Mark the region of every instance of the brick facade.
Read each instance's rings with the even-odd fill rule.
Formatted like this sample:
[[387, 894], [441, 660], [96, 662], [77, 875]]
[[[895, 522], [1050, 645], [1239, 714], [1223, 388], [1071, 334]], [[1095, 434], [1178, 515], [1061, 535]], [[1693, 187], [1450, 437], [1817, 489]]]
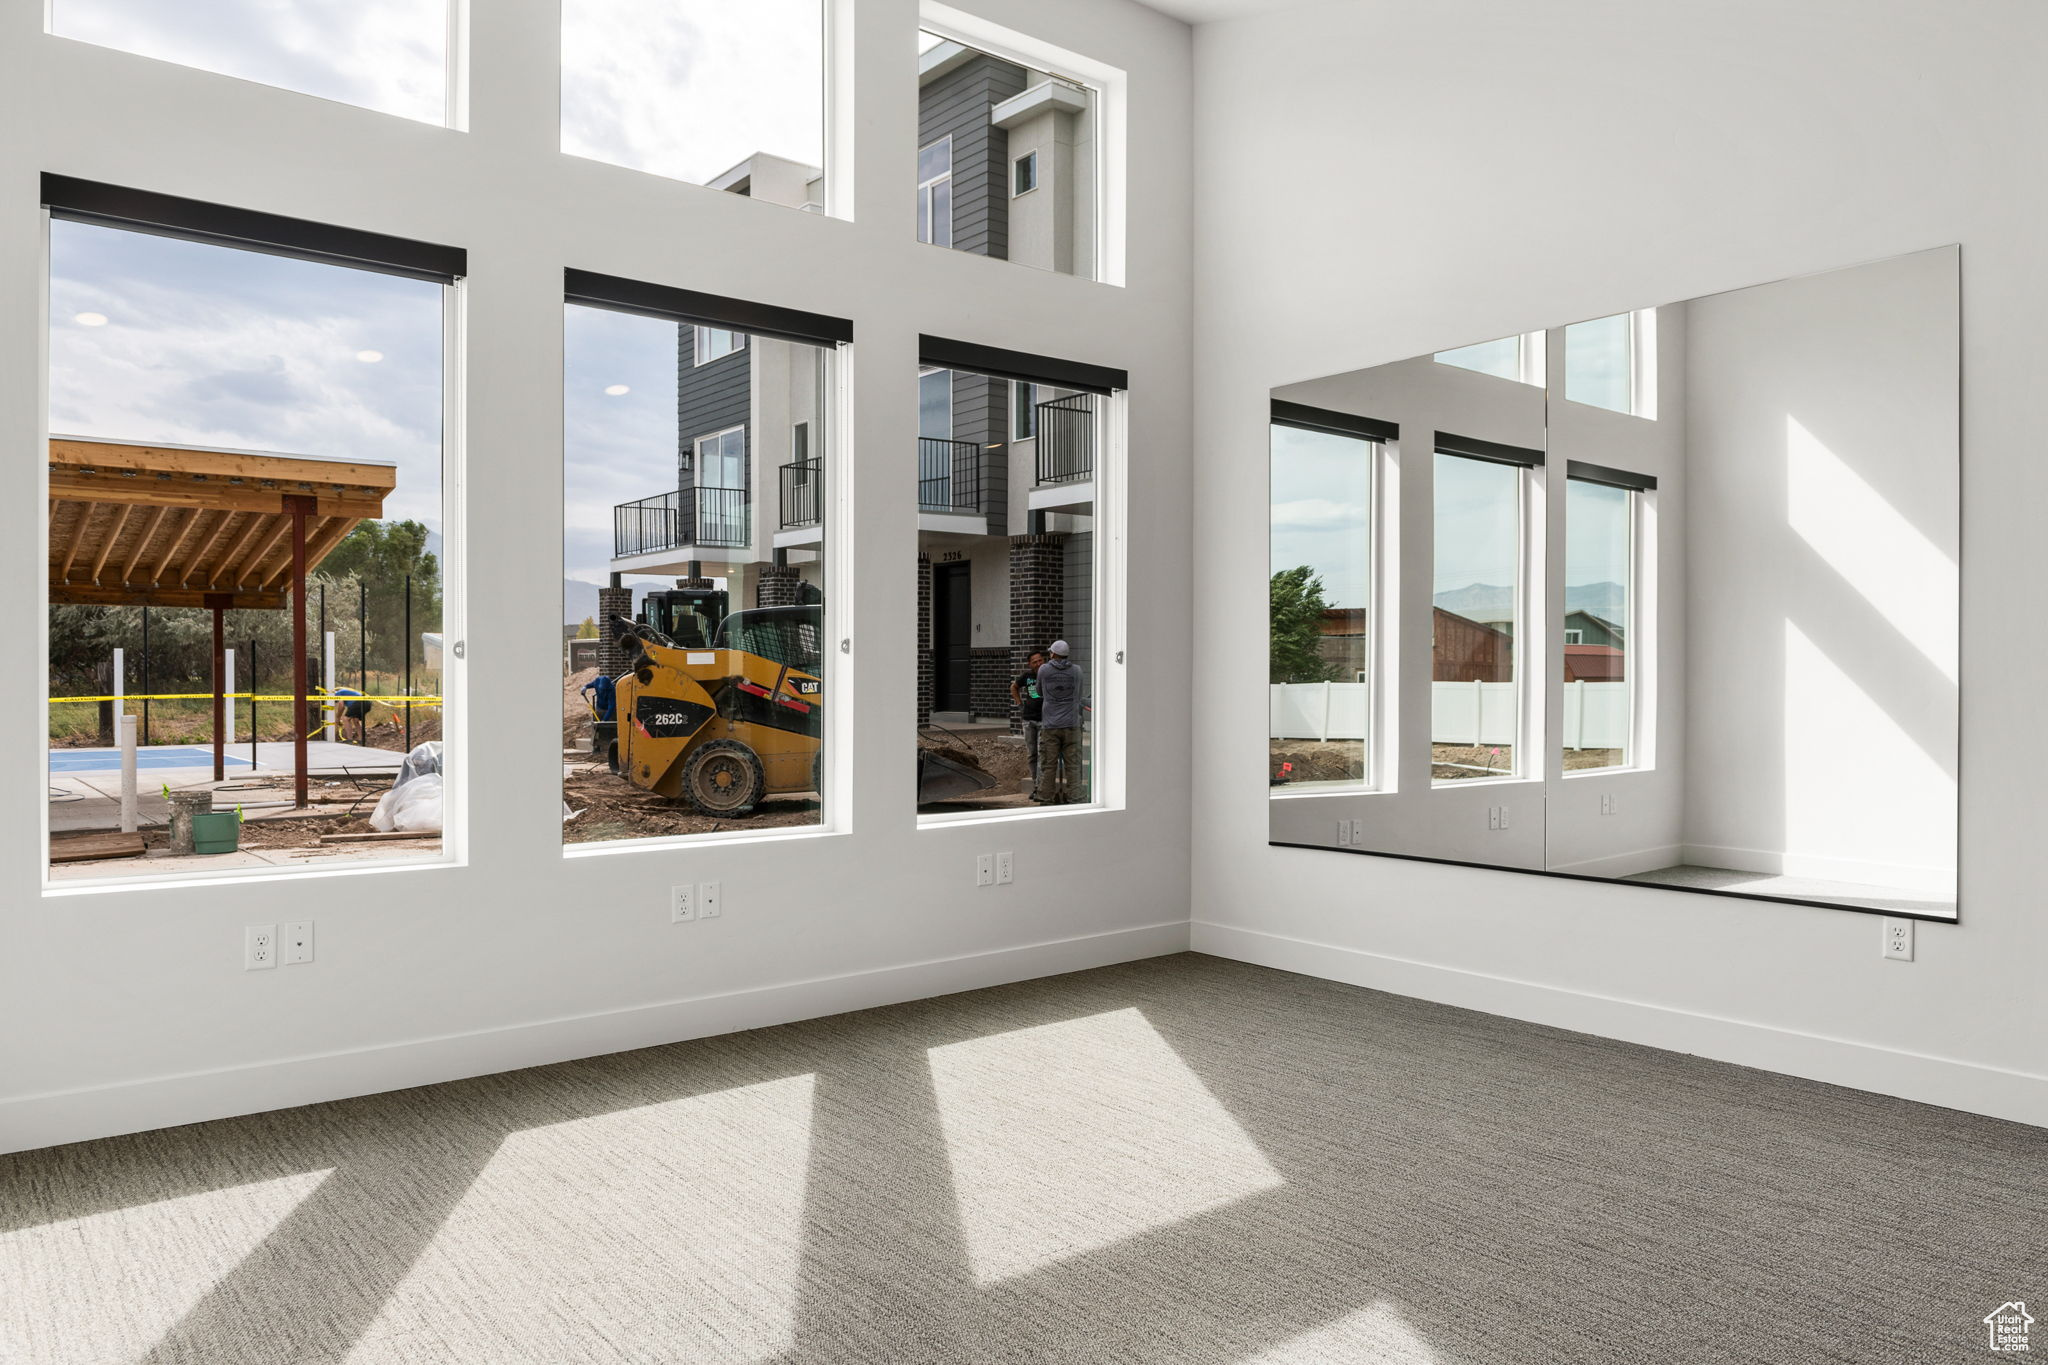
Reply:
[[[1006, 678], [1022, 672], [1032, 651], [1045, 649], [1062, 634], [1064, 601], [1064, 536], [1057, 534], [1011, 536], [1009, 553], [1010, 621], [1010, 643]], [[1008, 704], [1005, 691], [1004, 706], [990, 715], [1009, 715], [1012, 731], [1021, 731], [1021, 722]]]
[[756, 566], [758, 571], [755, 606], [763, 608], [800, 605], [800, 571], [794, 566], [763, 563]]
[[1018, 670], [1011, 669], [1011, 651], [1005, 646], [974, 648], [971, 652], [971, 683], [972, 713], [977, 720], [991, 720], [1010, 716], [1012, 708], [1008, 693], [1009, 682]]
[[615, 616], [632, 617], [634, 591], [629, 587], [601, 587], [598, 592], [597, 623], [599, 631], [598, 666], [603, 676], [616, 677], [625, 672], [630, 660], [627, 653], [614, 638], [611, 623]]
[[918, 615], [917, 638], [917, 726], [922, 727], [929, 724], [934, 706], [936, 672], [932, 640], [933, 584], [932, 564], [928, 554], [919, 553], [918, 560], [917, 606]]

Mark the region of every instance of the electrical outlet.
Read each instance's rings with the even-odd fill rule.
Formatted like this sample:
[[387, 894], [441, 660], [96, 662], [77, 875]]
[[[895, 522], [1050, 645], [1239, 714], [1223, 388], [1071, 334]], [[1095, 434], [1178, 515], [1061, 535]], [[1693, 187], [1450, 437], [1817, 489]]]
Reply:
[[997, 885], [1010, 885], [1013, 881], [1013, 852], [1007, 851], [999, 851], [996, 855], [996, 867], [995, 880]]
[[1510, 808], [1504, 805], [1499, 808], [1499, 826], [1502, 830], [1506, 830], [1510, 828]]
[[985, 853], [977, 856], [976, 871], [976, 887], [986, 887], [994, 884], [993, 854]]
[[1602, 794], [1601, 799], [1601, 815], [1613, 815], [1617, 813], [1617, 798], [1611, 794]]
[[1489, 829], [1498, 831], [1502, 826], [1501, 807], [1489, 806], [1488, 811]]
[[1351, 842], [1351, 822], [1347, 819], [1338, 819], [1337, 824], [1337, 841], [1340, 846], [1348, 846]]
[[1898, 919], [1885, 919], [1883, 923], [1883, 938], [1882, 955], [1888, 959], [1910, 961], [1914, 960], [1914, 921]]
[[281, 961], [286, 964], [308, 963], [314, 961], [313, 921], [288, 922], [282, 926], [281, 951]]
[[245, 936], [244, 969], [251, 970], [274, 968], [278, 962], [277, 939], [277, 925], [246, 925]]
[[672, 923], [693, 922], [697, 917], [696, 891], [692, 885], [672, 885]]
[[698, 915], [700, 919], [716, 918], [722, 916], [721, 891], [720, 882], [710, 881], [700, 884], [698, 892]]

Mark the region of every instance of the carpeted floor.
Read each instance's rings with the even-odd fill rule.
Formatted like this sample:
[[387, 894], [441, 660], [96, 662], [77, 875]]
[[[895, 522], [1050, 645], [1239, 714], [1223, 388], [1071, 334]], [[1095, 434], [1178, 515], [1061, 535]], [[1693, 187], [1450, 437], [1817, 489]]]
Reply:
[[401, 1365], [1092, 1363], [1123, 1365], [1543, 1365], [1966, 1361], [1987, 1355], [1981, 1317], [2014, 1298], [2048, 1307], [2048, 1132], [1475, 1014], [1192, 954], [842, 1017], [411, 1091], [0, 1158], [0, 1361]]

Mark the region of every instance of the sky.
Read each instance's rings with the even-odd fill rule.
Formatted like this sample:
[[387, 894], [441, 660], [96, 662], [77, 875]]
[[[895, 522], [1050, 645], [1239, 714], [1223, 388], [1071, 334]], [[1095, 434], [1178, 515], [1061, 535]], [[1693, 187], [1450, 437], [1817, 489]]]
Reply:
[[429, 282], [108, 228], [56, 221], [51, 224], [50, 428], [53, 433], [395, 462], [398, 478], [385, 515], [420, 520], [438, 534], [441, 524], [442, 328], [444, 287]]
[[[677, 323], [580, 306], [565, 309], [565, 490], [564, 571], [567, 578], [602, 584], [607, 576], [613, 543], [613, 506], [673, 489], [677, 486]], [[622, 385], [630, 391], [621, 395], [605, 391]]]
[[446, 113], [447, 0], [51, 0], [51, 31], [59, 35], [429, 122], [443, 123]]
[[1631, 491], [1570, 478], [1567, 482], [1566, 587], [1575, 587], [1609, 582], [1627, 584], [1632, 534]]
[[1517, 581], [1519, 554], [1520, 483], [1524, 472], [1518, 467], [1439, 453], [1435, 456], [1433, 593], [1443, 593], [1476, 584], [1509, 585]]
[[1374, 443], [1282, 426], [1272, 426], [1271, 571], [1276, 572], [1308, 563], [1321, 574], [1326, 604], [1333, 607], [1367, 606], [1370, 570], [1368, 517], [1371, 461], [1376, 449]]

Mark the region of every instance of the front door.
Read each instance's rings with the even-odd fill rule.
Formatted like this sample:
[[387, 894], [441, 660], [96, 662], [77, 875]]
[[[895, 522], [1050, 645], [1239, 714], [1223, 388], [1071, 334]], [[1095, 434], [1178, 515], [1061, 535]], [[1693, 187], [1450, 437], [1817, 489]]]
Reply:
[[940, 711], [972, 713], [971, 671], [972, 621], [969, 563], [961, 562], [933, 565], [933, 607], [934, 709]]

